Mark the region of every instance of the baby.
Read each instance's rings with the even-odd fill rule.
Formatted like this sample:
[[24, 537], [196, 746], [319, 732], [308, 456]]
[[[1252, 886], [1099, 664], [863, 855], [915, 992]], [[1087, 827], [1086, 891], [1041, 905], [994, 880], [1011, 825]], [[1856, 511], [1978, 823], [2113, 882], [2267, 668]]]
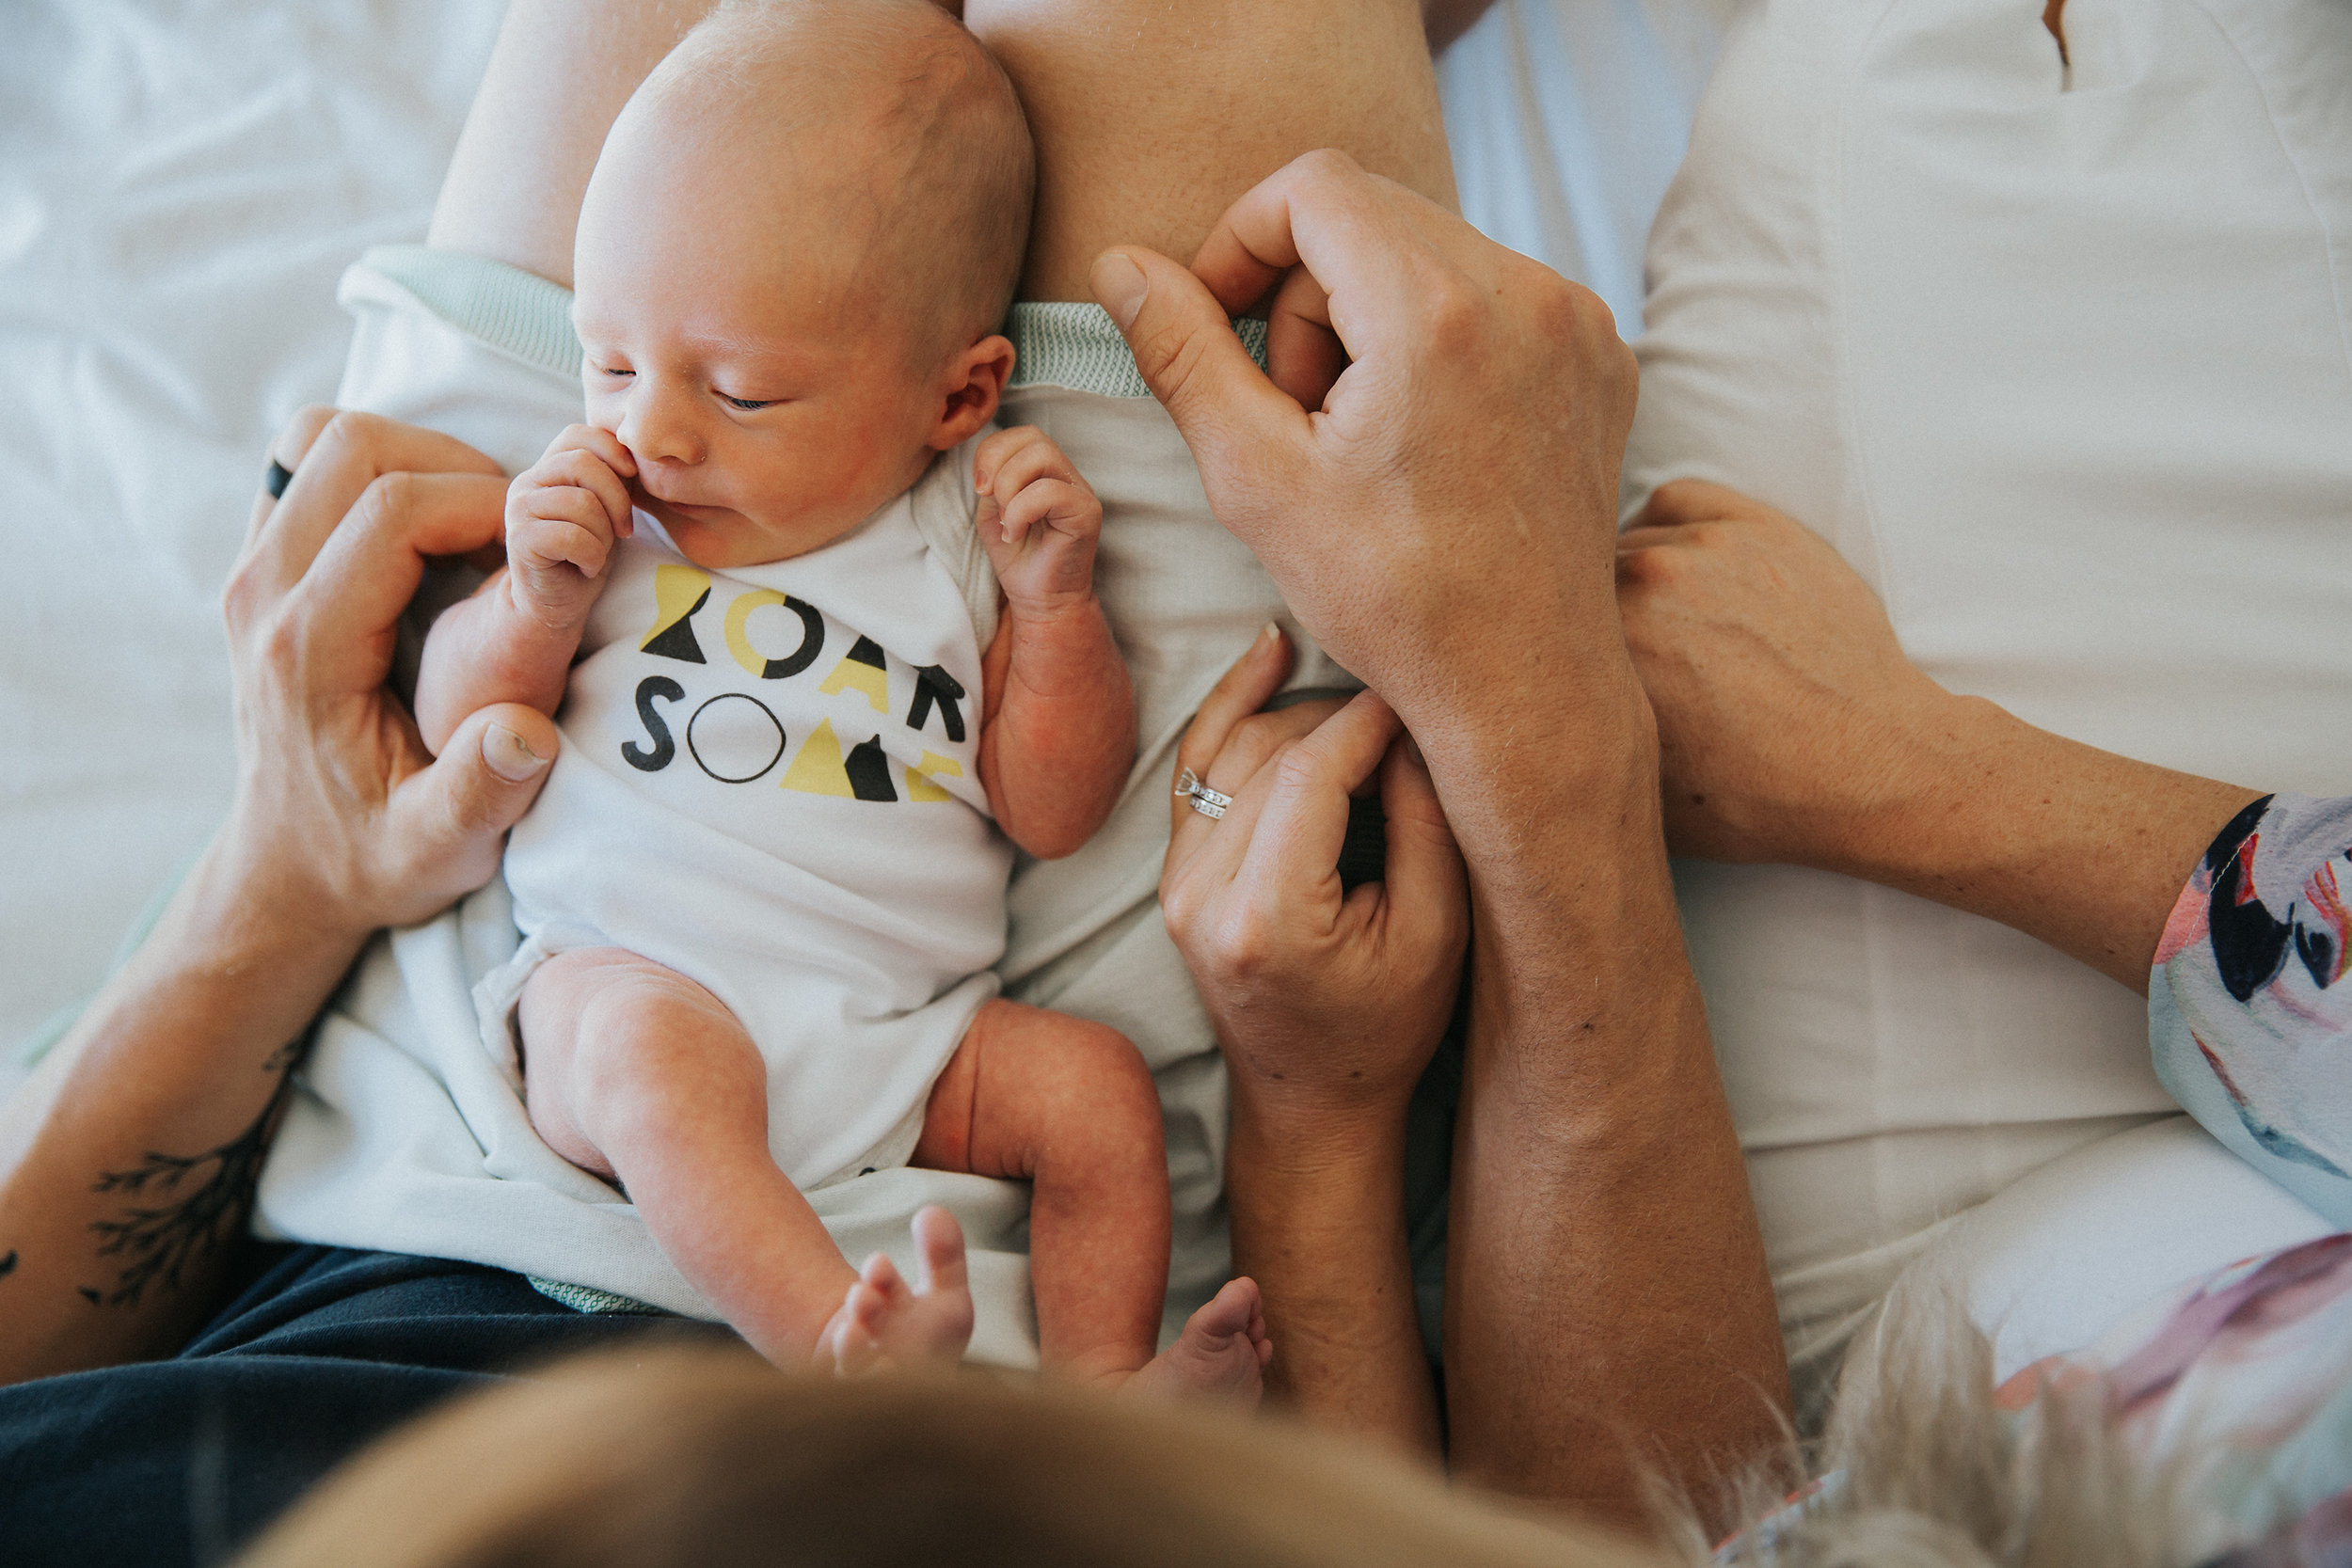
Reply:
[[1014, 356], [997, 331], [1022, 264], [1034, 180], [1030, 138], [1009, 83], [977, 40], [930, 5], [732, 4], [696, 28], [633, 97], [605, 144], [580, 216], [575, 274], [587, 411], [509, 491], [506, 568], [436, 623], [425, 646], [416, 712], [430, 747], [485, 704], [520, 700], [560, 716], [565, 747], [505, 860], [524, 946], [479, 990], [488, 1044], [515, 1066], [535, 1130], [557, 1153], [623, 1187], [666, 1257], [755, 1348], [781, 1365], [954, 1358], [972, 1328], [959, 1231], [943, 1210], [915, 1217], [929, 1289], [912, 1290], [881, 1257], [852, 1271], [803, 1191], [904, 1164], [1032, 1181], [1030, 1259], [1045, 1365], [1085, 1379], [1254, 1393], [1269, 1347], [1251, 1282], [1234, 1280], [1155, 1358], [1170, 1236], [1159, 1101], [1139, 1053], [1112, 1029], [994, 996], [1012, 846], [1050, 858], [1080, 847], [1108, 816], [1134, 758], [1134, 700], [1091, 582], [1102, 507], [1056, 445], [1031, 428], [987, 433]]

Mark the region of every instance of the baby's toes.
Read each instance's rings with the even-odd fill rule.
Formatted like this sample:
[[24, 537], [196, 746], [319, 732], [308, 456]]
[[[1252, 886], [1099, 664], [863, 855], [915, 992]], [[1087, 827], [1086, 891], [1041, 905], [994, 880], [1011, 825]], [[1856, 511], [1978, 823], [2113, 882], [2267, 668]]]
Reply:
[[887, 1369], [891, 1362], [882, 1336], [892, 1311], [889, 1301], [862, 1279], [851, 1286], [844, 1305], [830, 1324], [820, 1341], [819, 1363], [828, 1364], [838, 1375], [854, 1376]]

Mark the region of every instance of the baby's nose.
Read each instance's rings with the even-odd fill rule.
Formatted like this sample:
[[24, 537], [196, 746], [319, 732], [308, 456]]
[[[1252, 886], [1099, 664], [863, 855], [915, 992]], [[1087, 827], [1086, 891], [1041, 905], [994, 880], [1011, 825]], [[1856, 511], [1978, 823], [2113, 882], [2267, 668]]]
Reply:
[[640, 467], [698, 463], [702, 452], [691, 420], [669, 398], [657, 396], [633, 398], [615, 435], [638, 461]]

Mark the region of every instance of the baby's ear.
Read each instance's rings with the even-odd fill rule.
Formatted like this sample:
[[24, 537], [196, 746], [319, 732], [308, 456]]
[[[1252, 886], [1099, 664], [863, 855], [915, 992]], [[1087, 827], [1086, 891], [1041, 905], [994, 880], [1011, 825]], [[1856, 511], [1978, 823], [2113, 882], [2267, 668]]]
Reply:
[[994, 417], [1014, 365], [1015, 351], [1009, 340], [1000, 335], [989, 335], [958, 353], [949, 362], [943, 374], [945, 395], [940, 417], [929, 443], [933, 450], [948, 451], [973, 436]]

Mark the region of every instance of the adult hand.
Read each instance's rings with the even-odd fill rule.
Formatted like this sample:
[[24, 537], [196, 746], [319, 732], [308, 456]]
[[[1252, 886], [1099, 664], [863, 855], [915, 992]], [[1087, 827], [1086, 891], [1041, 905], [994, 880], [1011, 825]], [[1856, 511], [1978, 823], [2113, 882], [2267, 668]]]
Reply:
[[[229, 1242], [243, 1232], [260, 1148], [284, 1102], [298, 1043], [373, 929], [423, 918], [494, 872], [501, 832], [527, 806], [554, 753], [554, 726], [530, 708], [495, 708], [469, 719], [437, 764], [425, 752], [407, 711], [387, 689], [397, 623], [431, 556], [466, 555], [500, 538], [505, 483], [489, 460], [453, 439], [372, 417], [310, 409], [274, 442], [274, 457], [294, 472], [280, 499], [258, 499], [248, 537], [226, 593], [241, 774], [230, 818], [138, 949], [0, 1112], [0, 1253], [8, 1259], [9, 1310], [0, 1322], [0, 1383], [170, 1353], [215, 1307]], [[177, 1238], [169, 1270], [155, 1274], [155, 1255], [108, 1240], [133, 1228]], [[176, 1171], [167, 1183], [151, 1181], [160, 1161]]]
[[[1473, 736], [1505, 722], [1540, 744], [1539, 726], [1562, 722], [1616, 752], [1639, 700], [1622, 653], [1609, 587], [1618, 464], [1634, 404], [1635, 369], [1608, 311], [1592, 293], [1486, 239], [1461, 219], [1332, 150], [1299, 157], [1236, 201], [1204, 242], [1190, 271], [1152, 250], [1121, 246], [1096, 259], [1091, 286], [1128, 338], [1143, 377], [1188, 440], [1215, 515], [1260, 557], [1306, 628], [1404, 717], [1446, 786], [1450, 769], [1472, 768]], [[1250, 362], [1226, 321], [1272, 292], [1268, 378]]]
[[1717, 860], [1795, 863], [1859, 877], [2010, 925], [2142, 991], [2158, 938], [2183, 880], [2215, 833], [2261, 791], [2142, 764], [2038, 730], [1986, 700], [1949, 694], [1908, 660], [1876, 595], [1826, 543], [1782, 514], [1719, 485], [1683, 481], [1661, 487], [1620, 542], [1618, 579], [1625, 635], [1659, 723], [1665, 830], [1677, 852]]
[[[1220, 820], [1201, 816], [1177, 796], [1161, 891], [1166, 921], [1218, 1029], [1241, 1116], [1274, 1116], [1297, 1133], [1312, 1127], [1348, 1134], [1369, 1118], [1384, 1133], [1396, 1125], [1454, 1008], [1470, 927], [1464, 868], [1426, 770], [1390, 708], [1369, 691], [1345, 704], [1305, 704], [1268, 714], [1257, 711], [1288, 674], [1292, 652], [1271, 626], [1207, 697], [1179, 749], [1178, 766], [1234, 800]], [[1385, 878], [1343, 894], [1337, 865], [1352, 795], [1376, 776], [1388, 829]]]
[[1676, 852], [1709, 859], [1839, 866], [1858, 849], [1857, 833], [1900, 800], [1917, 798], [1920, 768], [1941, 764], [1923, 743], [1961, 722], [1960, 703], [1910, 663], [1873, 592], [1828, 544], [1785, 515], [1720, 485], [1684, 480], [1661, 487], [1618, 545], [1617, 581], [1625, 635], [1658, 722], [1666, 836]]
[[[1279, 631], [1269, 627], [1204, 702], [1179, 750], [1179, 765], [1234, 800], [1215, 821], [1178, 798], [1162, 882], [1164, 917], [1216, 1024], [1233, 1088], [1227, 1198], [1236, 1269], [1257, 1279], [1279, 1354], [1267, 1371], [1271, 1387], [1311, 1419], [1435, 1458], [1438, 1427], [1414, 1307], [1402, 1182], [1406, 1104], [1452, 1011], [1470, 927], [1466, 872], [1427, 773], [1391, 710], [1370, 691], [1344, 705], [1312, 704], [1260, 714], [1293, 662]], [[1336, 868], [1352, 795], [1376, 775], [1387, 819], [1385, 879], [1343, 893]]]
[[534, 798], [558, 744], [552, 721], [523, 705], [498, 705], [469, 717], [435, 761], [406, 708], [387, 687], [401, 613], [417, 589], [428, 558], [465, 555], [494, 545], [501, 536], [506, 483], [491, 460], [453, 438], [373, 416], [315, 407], [299, 413], [273, 445], [273, 457], [294, 472], [280, 499], [258, 499], [248, 538], [225, 591], [241, 769], [230, 823], [215, 848], [264, 908], [301, 913], [307, 926], [355, 942], [378, 927], [419, 921], [485, 881], [496, 870], [502, 835]]

